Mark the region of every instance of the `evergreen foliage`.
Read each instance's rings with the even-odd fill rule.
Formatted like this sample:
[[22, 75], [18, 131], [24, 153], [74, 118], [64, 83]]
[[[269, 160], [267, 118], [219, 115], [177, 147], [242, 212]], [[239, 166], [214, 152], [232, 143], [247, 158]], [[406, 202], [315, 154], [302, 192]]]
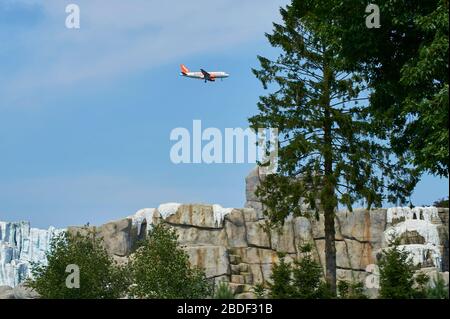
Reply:
[[138, 298], [177, 299], [193, 299], [210, 297], [212, 294], [212, 283], [206, 279], [204, 271], [198, 268], [191, 268], [188, 255], [178, 244], [176, 231], [164, 224], [160, 223], [151, 229], [145, 242], [136, 252], [131, 260], [130, 268], [133, 280], [133, 284], [131, 288], [131, 295]]
[[280, 10], [283, 24], [274, 23], [273, 34], [266, 34], [270, 44], [281, 51], [280, 55], [274, 60], [259, 56], [261, 70], [252, 70], [265, 89], [270, 89], [271, 93], [261, 97], [258, 105], [259, 113], [249, 119], [252, 128], [279, 128], [278, 173], [268, 175], [261, 184], [256, 193], [265, 207], [265, 213], [275, 225], [283, 224], [286, 215], [309, 216], [311, 208], [317, 217], [320, 210], [324, 212], [325, 234], [326, 278], [332, 294], [336, 294], [336, 259], [334, 214], [339, 204], [351, 210], [354, 202], [364, 202], [368, 209], [374, 206], [381, 206], [383, 200], [405, 203], [417, 181], [416, 172], [409, 168], [403, 157], [393, 158], [390, 150], [379, 138], [378, 126], [373, 125], [366, 103], [360, 103], [367, 100], [367, 83], [359, 74], [346, 72], [345, 61], [339, 57], [339, 42], [334, 33], [327, 32], [335, 18], [333, 8], [328, 1], [305, 0], [295, 1]]
[[[87, 235], [70, 235], [66, 232], [61, 233], [53, 238], [50, 245], [50, 249], [46, 256], [47, 258], [47, 264], [41, 264], [33, 263], [31, 271], [32, 277], [28, 280], [27, 285], [36, 290], [42, 298], [49, 299], [115, 299], [125, 296], [129, 283], [126, 269], [117, 265], [107, 253], [102, 243], [101, 239], [97, 239], [92, 232], [86, 231]], [[66, 284], [66, 280], [71, 273], [66, 271], [68, 265], [77, 265], [79, 268], [79, 288], [68, 288]]]
[[380, 10], [381, 28], [368, 30], [360, 17], [368, 3], [363, 0], [318, 0], [327, 3], [334, 14], [333, 25], [323, 32], [337, 40], [336, 48], [349, 70], [362, 72], [371, 90], [369, 112], [374, 118], [380, 134], [388, 138], [392, 147], [397, 154], [407, 159], [421, 170], [440, 176], [448, 176], [449, 168], [449, 65], [448, 61], [449, 51], [449, 0], [419, 0], [403, 1], [381, 0], [375, 1]]
[[311, 245], [307, 244], [300, 247], [303, 257], [291, 263], [285, 262], [285, 256], [281, 255], [279, 263], [274, 265], [271, 277], [271, 281], [268, 285], [269, 297], [276, 299], [321, 299], [332, 298], [329, 288], [323, 280], [323, 272], [321, 267], [313, 258], [311, 254]]
[[387, 299], [410, 299], [414, 297], [415, 291], [413, 287], [414, 283], [414, 274], [416, 269], [411, 260], [410, 255], [407, 251], [400, 249], [397, 243], [392, 243], [392, 246], [382, 252], [382, 255], [379, 262], [380, 280], [380, 288], [379, 292], [380, 298]]
[[214, 294], [214, 298], [217, 299], [234, 299], [234, 295], [229, 286], [227, 282], [223, 281], [221, 281], [218, 285], [216, 290]]

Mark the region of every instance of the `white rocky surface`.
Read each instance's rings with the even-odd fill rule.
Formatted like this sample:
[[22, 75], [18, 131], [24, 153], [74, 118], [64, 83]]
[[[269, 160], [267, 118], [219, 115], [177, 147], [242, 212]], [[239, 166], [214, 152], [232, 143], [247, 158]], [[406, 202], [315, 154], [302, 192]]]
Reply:
[[438, 218], [438, 208], [430, 206], [431, 207], [416, 207], [412, 208], [408, 207], [398, 207], [388, 208], [387, 213], [387, 223], [395, 223], [396, 220], [424, 220], [430, 222], [432, 221], [432, 219]]
[[46, 230], [39, 229], [30, 227], [30, 223], [24, 222], [13, 223], [0, 221], [0, 286], [9, 286], [14, 287], [25, 280], [30, 274], [30, 262], [41, 262], [45, 263], [46, 259], [45, 255], [49, 247], [50, 242], [54, 235], [61, 231], [52, 227]]
[[223, 224], [224, 218], [226, 215], [230, 214], [233, 210], [233, 208], [224, 208], [220, 205], [216, 204], [213, 205], [214, 223], [216, 227], [219, 227]]
[[[137, 234], [139, 237], [141, 229], [142, 225], [144, 222], [148, 225], [150, 224], [154, 216], [154, 214], [156, 210], [155, 208], [146, 208], [138, 211], [133, 215], [126, 217], [132, 220], [132, 225], [137, 228]], [[147, 230], [149, 229], [148, 227]]]
[[442, 260], [440, 250], [435, 245], [428, 243], [424, 244], [420, 244], [400, 245], [399, 249], [409, 252], [412, 261], [414, 265], [423, 265], [428, 262], [432, 262], [436, 269], [440, 270], [441, 260]]
[[162, 218], [165, 219], [170, 216], [175, 214], [178, 210], [178, 208], [182, 205], [179, 203], [167, 203], [159, 205], [158, 210], [159, 213]]
[[387, 221], [389, 225], [384, 233], [386, 242], [396, 238], [408, 236], [407, 243], [399, 247], [409, 252], [412, 260], [415, 265], [426, 266], [433, 266], [440, 270], [442, 265], [442, 257], [441, 253], [442, 249], [441, 241], [438, 230], [438, 226], [440, 221], [437, 207], [416, 207], [412, 208], [406, 207], [395, 207], [387, 209]]
[[425, 242], [437, 246], [440, 244], [439, 233], [438, 235], [437, 225], [424, 220], [407, 220], [399, 223], [394, 226], [388, 228], [385, 233], [387, 239], [392, 236], [395, 237], [403, 234], [406, 232], [410, 232], [415, 231], [421, 236], [422, 236]]
[[[273, 265], [278, 261], [278, 251], [287, 254], [287, 259], [292, 260], [300, 256], [298, 246], [304, 243], [313, 243], [313, 256], [324, 267], [325, 261], [323, 213], [318, 220], [302, 217], [288, 217], [280, 230], [264, 230], [265, 220], [261, 205], [253, 194], [261, 177], [253, 171], [247, 178], [247, 202], [244, 208], [224, 208], [220, 205], [167, 203], [155, 208], [142, 209], [124, 219], [110, 222], [100, 226], [90, 226], [90, 230], [103, 239], [107, 252], [117, 260], [126, 262], [137, 242], [142, 239], [155, 223], [163, 221], [169, 224], [178, 232], [180, 244], [188, 253], [191, 264], [205, 269], [209, 278], [229, 281], [232, 288], [241, 297], [251, 297], [248, 293], [253, 285], [267, 282], [270, 278]], [[346, 211], [337, 211], [335, 220], [336, 230], [337, 270], [339, 280], [364, 280], [369, 274], [368, 267], [377, 263], [379, 252], [387, 248], [390, 236], [399, 237], [402, 241], [402, 248], [410, 252], [414, 263], [433, 269], [437, 272], [448, 271], [448, 209], [429, 207], [398, 207], [386, 209], [356, 209], [352, 212]], [[59, 231], [51, 227], [47, 230], [31, 229], [29, 223], [10, 223], [0, 222], [0, 300], [2, 294], [7, 298], [12, 296], [33, 297], [31, 293], [25, 293], [20, 284], [29, 274], [30, 261], [45, 262], [45, 254], [52, 236]], [[68, 227], [69, 232], [86, 232], [82, 227]], [[5, 286], [17, 287], [12, 290]]]

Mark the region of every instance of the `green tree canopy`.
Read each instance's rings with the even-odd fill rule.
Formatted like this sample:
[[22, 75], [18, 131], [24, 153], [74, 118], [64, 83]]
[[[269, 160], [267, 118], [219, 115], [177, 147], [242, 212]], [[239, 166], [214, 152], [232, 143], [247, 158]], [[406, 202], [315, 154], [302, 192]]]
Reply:
[[[449, 65], [448, 61], [449, 49], [449, 20], [448, 16], [449, 4], [448, 0], [413, 0], [409, 1], [397, 0], [379, 0], [375, 2], [380, 7], [381, 28], [367, 29], [365, 23], [365, 8], [368, 1], [358, 0], [318, 0], [328, 4], [334, 15], [333, 24], [328, 29], [324, 29], [323, 33], [336, 39], [336, 49], [345, 62], [347, 69], [353, 71], [357, 70], [363, 73], [371, 89], [370, 102], [370, 112], [377, 121], [379, 133], [389, 138], [392, 147], [397, 153], [407, 158], [421, 170], [448, 177], [449, 163], [449, 97]], [[300, 5], [304, 1], [294, 0]]]
[[182, 248], [178, 246], [177, 239], [178, 237], [175, 230], [164, 224], [160, 223], [152, 228], [149, 233], [147, 238], [139, 248], [131, 259], [131, 264], [130, 268], [132, 273], [133, 285], [131, 289], [131, 293], [134, 297], [141, 298], [174, 299], [193, 299], [210, 297], [212, 293], [212, 283], [206, 279], [204, 271], [198, 268], [191, 268], [187, 254]]
[[312, 0], [298, 1], [280, 10], [283, 24], [274, 24], [273, 34], [266, 34], [270, 44], [282, 52], [273, 60], [258, 56], [262, 68], [253, 72], [266, 89], [273, 91], [260, 99], [258, 106], [260, 113], [249, 119], [252, 128], [278, 128], [280, 136], [277, 174], [268, 175], [256, 192], [265, 206], [265, 213], [275, 223], [282, 223], [287, 215], [309, 215], [308, 207], [316, 211], [323, 210], [325, 217], [325, 237], [326, 277], [332, 291], [336, 292], [336, 263], [334, 213], [340, 203], [351, 210], [354, 203], [364, 201], [367, 207], [380, 206], [384, 200], [405, 202], [417, 180], [402, 157], [394, 158], [384, 143], [377, 138], [378, 133], [367, 110], [367, 104], [361, 102], [367, 100], [366, 81], [356, 73], [346, 72], [344, 61], [338, 55], [339, 41], [325, 30], [333, 26], [334, 13], [329, 2]]
[[416, 268], [412, 262], [410, 253], [400, 248], [397, 241], [393, 241], [389, 247], [383, 251], [379, 262], [380, 282], [379, 296], [383, 299], [410, 299], [415, 297], [419, 293], [414, 288], [415, 278], [414, 280], [414, 275]]
[[[63, 231], [52, 239], [47, 257], [47, 264], [32, 264], [32, 279], [28, 281], [28, 285], [36, 290], [42, 298], [49, 299], [115, 299], [125, 296], [129, 283], [127, 278], [125, 269], [116, 265], [112, 258], [108, 255], [102, 244], [102, 241], [91, 234], [84, 236], [79, 235], [81, 234], [71, 235]], [[67, 278], [71, 275], [72, 271], [66, 272], [68, 265], [76, 265], [79, 269], [79, 288], [69, 288], [66, 284]]]
[[280, 255], [280, 262], [274, 265], [271, 277], [271, 282], [268, 283], [269, 297], [277, 299], [288, 299], [292, 298], [299, 299], [322, 299], [332, 297], [326, 284], [323, 280], [323, 272], [322, 268], [318, 262], [314, 260], [311, 254], [312, 248], [309, 243], [300, 247], [302, 257], [290, 263], [285, 262], [285, 256]]

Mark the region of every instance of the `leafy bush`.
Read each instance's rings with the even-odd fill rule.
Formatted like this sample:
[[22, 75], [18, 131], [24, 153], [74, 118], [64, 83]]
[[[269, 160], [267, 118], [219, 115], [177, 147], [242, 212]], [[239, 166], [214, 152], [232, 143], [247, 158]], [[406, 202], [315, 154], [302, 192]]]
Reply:
[[433, 203], [433, 206], [438, 207], [449, 208], [449, 197], [445, 198], [443, 198], [438, 200]]
[[[125, 268], [117, 266], [113, 260], [107, 253], [102, 244], [102, 240], [96, 238], [91, 232], [87, 231], [88, 235], [84, 236], [79, 234], [73, 235], [63, 232], [53, 238], [50, 244], [50, 251], [46, 254], [47, 260], [47, 264], [32, 263], [31, 273], [33, 277], [27, 281], [27, 285], [36, 290], [42, 298], [49, 299], [110, 299], [123, 297], [129, 284], [126, 274]], [[77, 265], [79, 268], [79, 288], [68, 288], [66, 284], [66, 280], [72, 273], [66, 271], [68, 265]]]
[[442, 277], [438, 272], [436, 279], [432, 279], [434, 284], [430, 285], [430, 277], [426, 274], [422, 272], [415, 274], [416, 268], [413, 264], [410, 258], [410, 254], [406, 251], [399, 249], [398, 241], [393, 241], [390, 248], [383, 251], [381, 259], [379, 263], [380, 271], [380, 298], [403, 299], [409, 299], [413, 298], [418, 299], [449, 299], [448, 290]]
[[296, 298], [305, 299], [331, 298], [330, 290], [322, 279], [323, 273], [322, 268], [317, 261], [314, 260], [311, 253], [312, 247], [309, 243], [300, 247], [300, 251], [303, 255], [303, 258], [294, 262], [293, 275], [293, 283], [296, 288]]
[[389, 299], [408, 299], [413, 298], [415, 292], [413, 287], [414, 283], [414, 276], [415, 268], [411, 260], [408, 252], [400, 249], [397, 242], [393, 242], [391, 247], [383, 251], [379, 262], [380, 276], [380, 298]]
[[418, 272], [414, 278], [414, 279], [416, 286], [414, 290], [413, 297], [416, 299], [423, 299], [427, 298], [429, 282], [430, 281], [430, 277], [426, 274], [425, 273], [420, 271], [421, 272]]
[[312, 247], [308, 244], [300, 247], [300, 250], [303, 256], [300, 260], [296, 260], [292, 263], [286, 263], [284, 255], [280, 255], [280, 263], [274, 265], [271, 277], [272, 282], [268, 284], [269, 288], [269, 295], [271, 298], [282, 299], [292, 298], [303, 299], [322, 299], [331, 298], [330, 290], [323, 280], [323, 276], [322, 269], [318, 263], [312, 258], [311, 253]]
[[133, 280], [133, 285], [130, 290], [132, 296], [139, 298], [182, 299], [189, 299], [210, 297], [212, 293], [212, 283], [207, 279], [203, 270], [196, 268], [191, 268], [187, 254], [183, 249], [178, 246], [176, 231], [162, 223], [157, 225], [150, 231], [147, 239], [143, 245], [137, 250], [130, 262], [130, 267]]
[[234, 299], [234, 295], [229, 286], [227, 282], [223, 281], [221, 282], [220, 282], [215, 292], [214, 297], [216, 299]]
[[437, 277], [433, 279], [433, 285], [427, 289], [427, 298], [430, 299], [449, 299], [449, 292], [448, 287], [445, 286], [445, 282], [441, 275], [437, 273]]
[[291, 264], [285, 262], [285, 256], [280, 254], [279, 257], [281, 261], [277, 264], [273, 265], [272, 273], [270, 278], [272, 282], [268, 284], [270, 293], [269, 294], [271, 298], [276, 299], [281, 299], [294, 298], [295, 290], [292, 285], [292, 268]]
[[257, 299], [264, 299], [268, 297], [268, 290], [264, 284], [260, 283], [259, 283], [255, 285], [252, 290], [255, 295]]
[[367, 299], [367, 297], [364, 293], [364, 286], [362, 282], [357, 282], [339, 281], [337, 286], [338, 292], [339, 297], [342, 299]]

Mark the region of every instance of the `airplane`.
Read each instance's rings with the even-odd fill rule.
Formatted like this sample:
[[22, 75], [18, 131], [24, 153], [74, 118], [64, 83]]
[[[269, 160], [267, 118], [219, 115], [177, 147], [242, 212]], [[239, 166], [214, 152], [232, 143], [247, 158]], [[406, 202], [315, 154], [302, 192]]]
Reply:
[[230, 77], [228, 76], [230, 75], [224, 72], [208, 72], [203, 69], [202, 68], [200, 72], [190, 72], [190, 71], [185, 65], [181, 64], [181, 71], [180, 75], [185, 77], [198, 79], [203, 80], [204, 80], [206, 84], [208, 81], [214, 82], [215, 80], [220, 78], [221, 79], [226, 78]]

